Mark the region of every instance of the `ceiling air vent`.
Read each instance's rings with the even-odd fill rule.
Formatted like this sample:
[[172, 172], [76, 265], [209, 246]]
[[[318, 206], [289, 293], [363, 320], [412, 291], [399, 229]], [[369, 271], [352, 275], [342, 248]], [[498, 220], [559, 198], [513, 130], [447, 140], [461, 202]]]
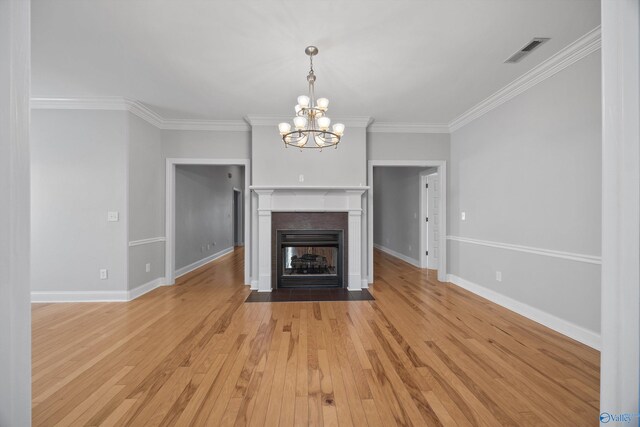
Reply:
[[539, 38], [535, 38], [528, 43], [505, 61], [505, 63], [516, 63], [536, 49], [541, 45], [551, 39], [547, 38], [541, 38], [537, 37]]

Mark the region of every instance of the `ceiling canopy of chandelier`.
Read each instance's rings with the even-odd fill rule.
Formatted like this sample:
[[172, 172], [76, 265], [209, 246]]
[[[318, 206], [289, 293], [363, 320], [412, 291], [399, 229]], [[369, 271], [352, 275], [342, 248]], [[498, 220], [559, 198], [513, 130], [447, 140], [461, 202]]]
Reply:
[[313, 58], [318, 52], [318, 48], [314, 46], [308, 46], [304, 51], [310, 58], [310, 70], [307, 76], [309, 88], [309, 95], [302, 95], [297, 98], [298, 103], [295, 107], [295, 116], [293, 120], [293, 131], [291, 124], [285, 122], [278, 125], [279, 131], [286, 146], [294, 146], [300, 148], [311, 148], [320, 149], [333, 146], [337, 147], [344, 132], [345, 126], [341, 123], [334, 124], [330, 130], [331, 119], [326, 116], [329, 102], [328, 98], [315, 98], [314, 86], [316, 78], [313, 68]]

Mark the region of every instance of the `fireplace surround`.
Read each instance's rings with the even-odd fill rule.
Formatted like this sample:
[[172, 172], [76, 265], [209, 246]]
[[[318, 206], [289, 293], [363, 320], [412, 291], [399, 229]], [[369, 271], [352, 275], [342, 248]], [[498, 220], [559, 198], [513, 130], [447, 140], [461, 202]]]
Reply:
[[345, 273], [348, 267], [346, 249], [348, 242], [348, 214], [344, 212], [273, 212], [272, 217], [272, 237], [271, 241], [272, 253], [272, 269], [271, 280], [273, 289], [291, 287], [307, 288], [312, 287], [345, 287]]
[[[252, 289], [262, 292], [270, 292], [277, 287], [277, 276], [275, 247], [278, 225], [271, 220], [288, 214], [287, 225], [279, 229], [305, 230], [306, 229], [343, 230], [343, 249], [344, 253], [343, 276], [343, 286], [350, 291], [360, 291], [367, 283], [361, 272], [366, 271], [366, 263], [362, 248], [367, 244], [362, 241], [365, 236], [362, 232], [365, 225], [362, 221], [363, 216], [362, 201], [363, 194], [369, 189], [365, 186], [333, 186], [329, 187], [309, 186], [251, 186], [254, 196], [251, 204], [257, 208], [254, 212], [255, 227], [251, 229], [256, 243], [252, 257]], [[341, 225], [309, 225], [308, 220], [317, 215], [323, 215], [327, 217], [341, 218]]]

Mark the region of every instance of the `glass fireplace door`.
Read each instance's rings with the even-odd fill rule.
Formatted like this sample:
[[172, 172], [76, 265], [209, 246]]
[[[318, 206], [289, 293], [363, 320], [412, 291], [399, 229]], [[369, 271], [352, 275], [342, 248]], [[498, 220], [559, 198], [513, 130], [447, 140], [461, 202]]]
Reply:
[[278, 230], [278, 238], [277, 272], [278, 276], [277, 287], [341, 287], [343, 283], [343, 238], [342, 230]]

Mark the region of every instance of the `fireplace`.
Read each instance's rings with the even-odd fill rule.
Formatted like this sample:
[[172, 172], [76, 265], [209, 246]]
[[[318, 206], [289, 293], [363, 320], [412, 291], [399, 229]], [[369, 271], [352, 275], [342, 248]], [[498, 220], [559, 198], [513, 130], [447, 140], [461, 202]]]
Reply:
[[277, 253], [277, 288], [300, 287], [343, 287], [344, 269], [343, 263], [344, 257], [343, 230], [278, 230], [276, 247]]
[[271, 218], [271, 288], [330, 288], [347, 287], [348, 255], [348, 212], [273, 212]]

